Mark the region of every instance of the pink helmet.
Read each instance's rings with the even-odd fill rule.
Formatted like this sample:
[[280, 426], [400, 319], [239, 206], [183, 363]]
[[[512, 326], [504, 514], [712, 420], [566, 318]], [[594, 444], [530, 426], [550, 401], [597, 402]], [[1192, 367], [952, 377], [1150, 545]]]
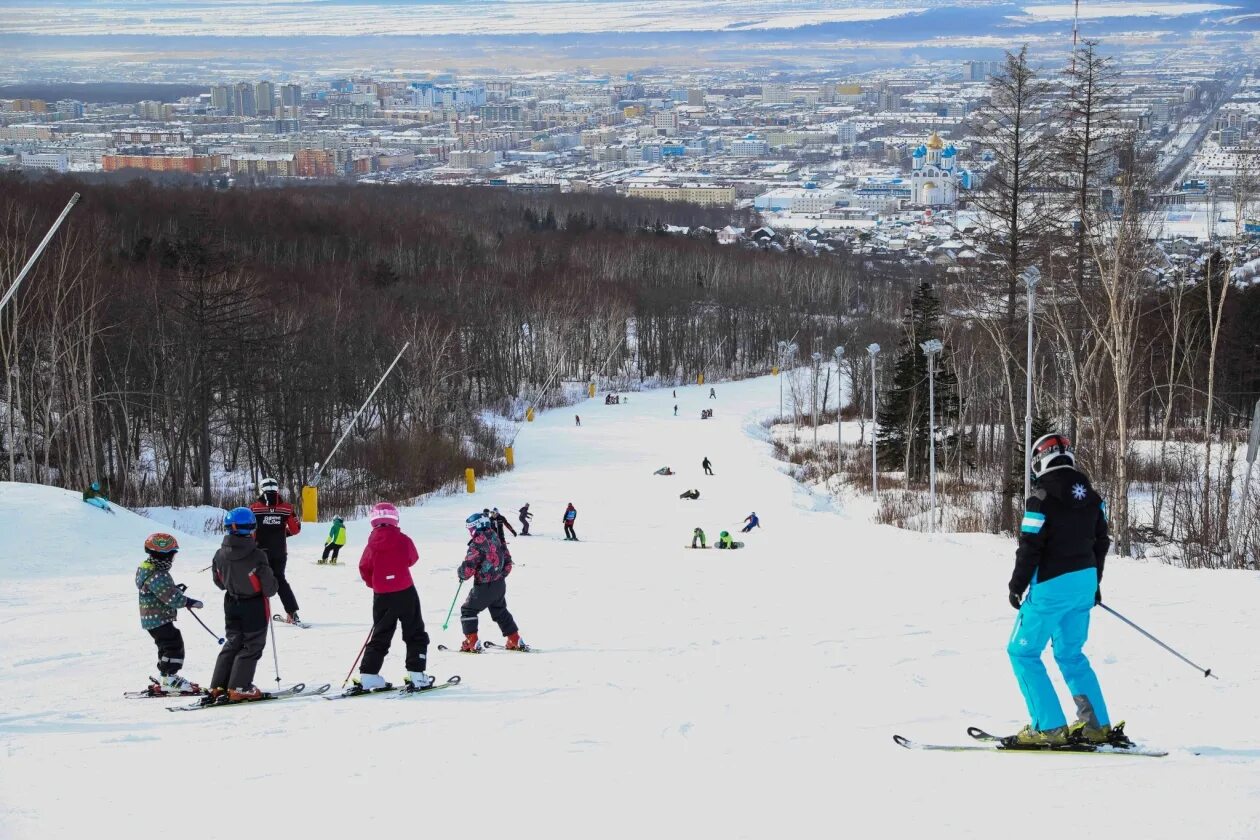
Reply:
[[370, 522], [373, 527], [381, 525], [390, 525], [397, 527], [399, 523], [399, 514], [395, 506], [386, 502], [382, 502], [375, 505], [370, 514]]

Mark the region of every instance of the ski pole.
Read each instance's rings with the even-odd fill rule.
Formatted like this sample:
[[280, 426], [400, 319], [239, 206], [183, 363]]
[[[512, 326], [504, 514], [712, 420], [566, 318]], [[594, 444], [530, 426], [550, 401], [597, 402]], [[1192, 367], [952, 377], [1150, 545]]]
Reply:
[[1202, 673], [1206, 677], [1220, 679], [1212, 673], [1210, 668], [1205, 669], [1190, 660], [1127, 618], [1105, 604], [1099, 603], [1101, 607], [1179, 659]]
[[281, 681], [278, 665], [278, 649], [276, 644], [275, 627], [275, 622], [271, 617], [269, 606], [269, 600], [264, 596], [264, 604], [265, 612], [271, 633], [273, 652], [273, 661], [276, 675], [275, 680], [278, 688]]
[[379, 623], [374, 623], [351, 667], [342, 683], [343, 689], [349, 681], [354, 669], [359, 663], [367, 645], [377, 630]]
[[225, 639], [219, 636], [213, 631], [198, 617], [193, 609], [189, 606], [188, 612], [211, 636], [216, 638], [218, 644], [221, 645], [225, 644]]
[[463, 580], [461, 579], [457, 588], [455, 595], [452, 600], [446, 619], [441, 629], [446, 630], [448, 627], [451, 616], [453, 613], [453, 609], [458, 598], [459, 593], [462, 588]]

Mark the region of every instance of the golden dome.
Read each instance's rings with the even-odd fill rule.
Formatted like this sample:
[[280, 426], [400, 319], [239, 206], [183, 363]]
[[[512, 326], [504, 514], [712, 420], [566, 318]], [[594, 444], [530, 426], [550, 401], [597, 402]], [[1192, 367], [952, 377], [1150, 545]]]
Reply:
[[927, 149], [938, 150], [943, 149], [945, 144], [936, 132], [934, 130], [926, 143]]

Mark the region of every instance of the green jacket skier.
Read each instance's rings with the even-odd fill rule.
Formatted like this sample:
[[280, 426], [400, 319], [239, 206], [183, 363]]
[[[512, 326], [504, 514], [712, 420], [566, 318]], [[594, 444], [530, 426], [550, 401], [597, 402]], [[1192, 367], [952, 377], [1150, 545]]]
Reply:
[[340, 549], [345, 545], [347, 533], [342, 517], [334, 517], [323, 551], [319, 564], [329, 563], [333, 565], [337, 564]]

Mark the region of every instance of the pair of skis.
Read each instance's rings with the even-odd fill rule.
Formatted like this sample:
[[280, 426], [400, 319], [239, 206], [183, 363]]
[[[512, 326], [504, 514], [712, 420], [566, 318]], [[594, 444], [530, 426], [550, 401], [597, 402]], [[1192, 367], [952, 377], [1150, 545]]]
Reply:
[[1004, 745], [1002, 738], [975, 727], [968, 727], [967, 734], [980, 744], [925, 744], [913, 741], [900, 735], [894, 735], [893, 740], [898, 745], [911, 750], [958, 752], [983, 751], [1020, 754], [1074, 754], [1161, 757], [1169, 755], [1166, 751], [1143, 747], [1139, 745], [1119, 746], [1108, 744], [1073, 743], [1057, 746], [1017, 747]]
[[387, 683], [384, 687], [373, 689], [364, 689], [356, 685], [338, 694], [325, 696], [325, 700], [338, 700], [383, 694], [398, 698], [408, 697], [454, 687], [460, 684], [462, 678], [458, 675], [454, 675], [442, 683], [436, 683], [420, 688], [407, 685], [400, 688]]
[[252, 700], [205, 703], [199, 702], [187, 705], [167, 707], [168, 711], [176, 712], [253, 705], [259, 703], [284, 700], [323, 695], [331, 688], [331, 684], [324, 684], [308, 688], [304, 683], [298, 683], [288, 688], [263, 693], [261, 698]]
[[521, 647], [517, 648], [509, 648], [492, 641], [479, 641], [476, 649], [470, 651], [466, 651], [456, 648], [451, 648], [445, 645], [439, 644], [437, 650], [444, 652], [452, 652], [470, 654], [479, 654], [486, 650], [498, 650], [513, 653], [525, 653], [538, 652], [538, 650], [523, 643]]

